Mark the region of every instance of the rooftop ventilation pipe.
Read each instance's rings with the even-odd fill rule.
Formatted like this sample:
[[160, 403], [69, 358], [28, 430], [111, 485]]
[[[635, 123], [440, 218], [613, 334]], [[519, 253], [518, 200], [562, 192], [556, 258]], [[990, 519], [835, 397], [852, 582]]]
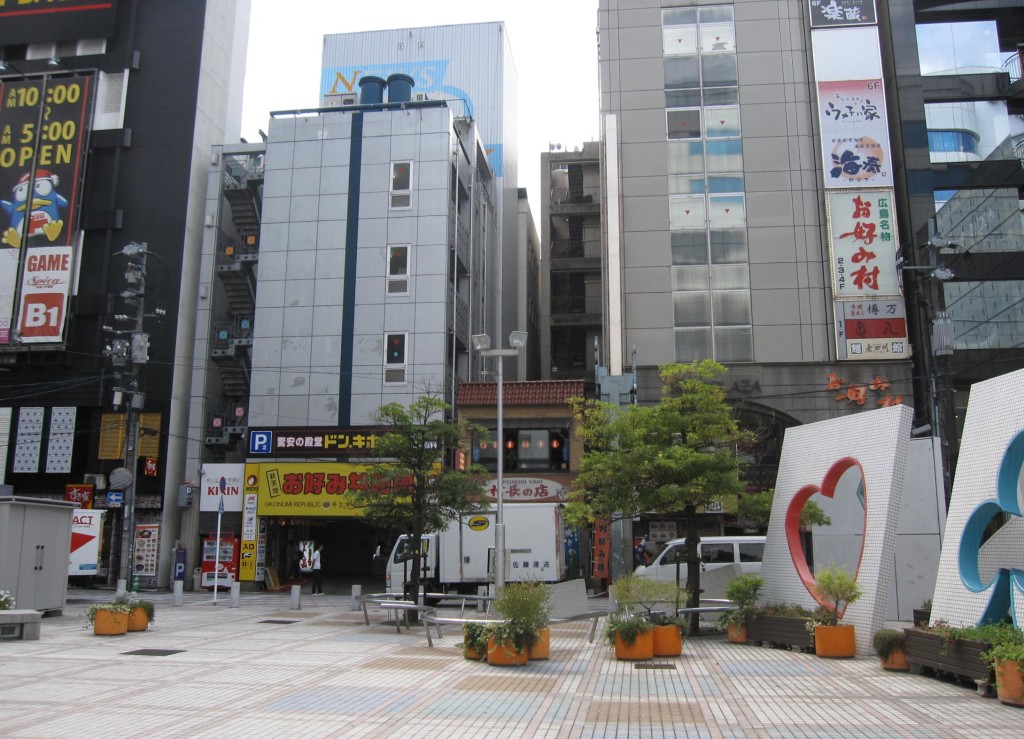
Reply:
[[358, 83], [360, 90], [360, 95], [359, 104], [364, 105], [382, 104], [383, 100], [384, 90], [387, 83], [384, 79], [376, 76], [364, 76], [359, 79]]
[[388, 103], [399, 103], [410, 102], [412, 97], [412, 89], [415, 83], [411, 76], [404, 74], [397, 73], [391, 75], [387, 78], [388, 98]]

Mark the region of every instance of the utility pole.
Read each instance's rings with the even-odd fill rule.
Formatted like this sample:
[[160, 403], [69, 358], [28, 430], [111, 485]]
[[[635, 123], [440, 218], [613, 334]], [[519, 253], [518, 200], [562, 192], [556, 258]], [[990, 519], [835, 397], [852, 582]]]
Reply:
[[[122, 469], [111, 473], [111, 484], [120, 483], [124, 488], [119, 579], [126, 587], [131, 583], [134, 590], [138, 590], [138, 580], [133, 578], [138, 458], [138, 449], [140, 433], [139, 412], [144, 408], [146, 398], [141, 369], [149, 360], [149, 335], [144, 332], [146, 275], [147, 244], [132, 242], [118, 252], [129, 259], [125, 273], [126, 289], [118, 294], [125, 312], [113, 315], [115, 322], [124, 327], [104, 326], [104, 331], [114, 336], [104, 349], [115, 370], [116, 379], [112, 401], [115, 410], [125, 408], [125, 448]], [[158, 310], [153, 315], [163, 315], [164, 311]]]

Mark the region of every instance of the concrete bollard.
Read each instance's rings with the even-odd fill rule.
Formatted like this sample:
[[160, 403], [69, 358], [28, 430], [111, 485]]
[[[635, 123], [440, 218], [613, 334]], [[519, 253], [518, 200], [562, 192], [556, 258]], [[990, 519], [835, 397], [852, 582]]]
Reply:
[[488, 595], [488, 586], [478, 586], [477, 590], [477, 594], [481, 599], [477, 601], [477, 612], [485, 612], [488, 610], [487, 603], [484, 597]]
[[294, 610], [301, 610], [301, 585], [291, 585], [291, 608]]
[[184, 581], [180, 580], [175, 580], [173, 584], [173, 606], [183, 606], [183, 591]]
[[359, 600], [361, 596], [361, 584], [353, 584], [351, 591], [351, 597], [350, 610], [355, 611], [359, 611], [361, 607]]
[[236, 582], [231, 583], [230, 598], [230, 608], [238, 608], [240, 603], [240, 583]]
[[116, 590], [116, 594], [122, 594], [126, 593], [127, 589], [127, 579], [121, 578], [117, 580]]

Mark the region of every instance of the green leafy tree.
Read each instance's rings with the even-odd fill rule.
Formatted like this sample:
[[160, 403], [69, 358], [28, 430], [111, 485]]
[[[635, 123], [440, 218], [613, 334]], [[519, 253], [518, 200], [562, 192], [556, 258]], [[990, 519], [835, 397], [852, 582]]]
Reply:
[[[741, 429], [725, 399], [725, 390], [712, 381], [726, 369], [709, 359], [698, 363], [665, 365], [660, 370], [664, 395], [656, 406], [632, 406], [620, 412], [614, 406], [596, 401], [574, 400], [573, 407], [586, 449], [567, 510], [566, 520], [576, 525], [602, 519], [631, 518], [646, 513], [680, 513], [684, 517], [687, 542], [687, 573], [685, 586], [689, 594], [688, 606], [699, 606], [700, 568], [697, 551], [699, 539], [697, 509], [742, 489], [736, 447], [749, 439]], [[698, 629], [696, 613], [690, 623], [691, 631]]]
[[[762, 527], [768, 526], [773, 505], [775, 490], [771, 489], [760, 493], [742, 495], [739, 499], [738, 506], [738, 518], [745, 520], [753, 521]], [[808, 500], [801, 511], [800, 520], [800, 528], [806, 530], [813, 526], [831, 526], [831, 519], [814, 500]]]
[[419, 592], [421, 569], [418, 560], [423, 554], [415, 544], [423, 535], [442, 531], [452, 519], [483, 511], [483, 484], [474, 476], [465, 472], [443, 469], [443, 461], [471, 434], [472, 426], [445, 420], [450, 407], [434, 394], [424, 394], [406, 406], [396, 403], [385, 404], [376, 411], [374, 421], [384, 429], [377, 437], [375, 448], [380, 460], [371, 475], [365, 490], [348, 492], [347, 499], [352, 505], [363, 509], [364, 518], [372, 525], [407, 535], [414, 556], [411, 576], [406, 585], [405, 598], [414, 599]]

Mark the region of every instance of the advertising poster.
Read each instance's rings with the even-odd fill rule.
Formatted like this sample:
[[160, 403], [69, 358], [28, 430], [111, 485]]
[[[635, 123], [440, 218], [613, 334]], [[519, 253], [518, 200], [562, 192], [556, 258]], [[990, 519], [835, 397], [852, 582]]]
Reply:
[[816, 28], [874, 24], [877, 20], [876, 15], [875, 0], [809, 0], [809, 12], [811, 28]]
[[243, 511], [242, 487], [244, 468], [244, 464], [204, 464], [202, 470], [202, 475], [200, 485], [200, 511], [207, 512], [217, 512], [222, 498], [224, 505], [224, 512], [238, 513]]
[[[0, 343], [10, 343], [15, 300], [21, 262], [39, 247], [71, 247], [76, 243], [77, 217], [92, 99], [93, 77], [64, 77], [57, 79], [7, 82], [0, 85]], [[57, 296], [67, 288], [45, 291], [33, 290], [29, 304], [17, 312], [19, 320], [26, 317], [33, 342], [60, 341], [63, 335], [65, 294], [59, 305]], [[45, 252], [35, 259], [32, 266], [42, 266], [44, 273], [70, 273], [73, 257], [68, 251], [66, 269], [62, 267], [64, 253]], [[60, 325], [52, 324], [59, 314]], [[49, 296], [40, 300], [39, 292]]]
[[829, 227], [829, 246], [832, 264], [833, 293], [836, 299], [858, 299], [902, 296], [901, 285], [897, 264], [898, 236], [895, 219], [896, 213], [892, 189], [878, 190], [855, 190], [833, 191], [826, 193], [826, 209]]
[[257, 495], [247, 492], [243, 497], [241, 551], [239, 565], [239, 581], [252, 581], [256, 580], [257, 560], [257, 517], [256, 513], [257, 503]]
[[[370, 489], [373, 466], [338, 463], [275, 463], [245, 464], [245, 493], [258, 494], [257, 515], [262, 516], [298, 516], [309, 517], [362, 516], [362, 510], [353, 506], [346, 496], [347, 492]], [[380, 494], [392, 494], [413, 483], [411, 479], [388, 481]]]
[[611, 552], [611, 542], [612, 538], [610, 521], [605, 520], [595, 522], [594, 530], [592, 570], [592, 578], [599, 580], [610, 580], [611, 574], [610, 560]]
[[65, 484], [65, 501], [74, 502], [83, 509], [90, 509], [93, 507], [94, 495], [94, 484]]
[[19, 318], [20, 337], [23, 343], [58, 342], [62, 339], [72, 275], [72, 247], [68, 246], [34, 247], [28, 250], [21, 285], [21, 310]]
[[134, 576], [149, 577], [155, 577], [157, 572], [159, 537], [160, 526], [155, 524], [136, 525], [134, 552], [133, 571]]
[[70, 576], [86, 576], [97, 575], [100, 556], [100, 546], [104, 511], [85, 509], [74, 509], [73, 515], [68, 574]]

